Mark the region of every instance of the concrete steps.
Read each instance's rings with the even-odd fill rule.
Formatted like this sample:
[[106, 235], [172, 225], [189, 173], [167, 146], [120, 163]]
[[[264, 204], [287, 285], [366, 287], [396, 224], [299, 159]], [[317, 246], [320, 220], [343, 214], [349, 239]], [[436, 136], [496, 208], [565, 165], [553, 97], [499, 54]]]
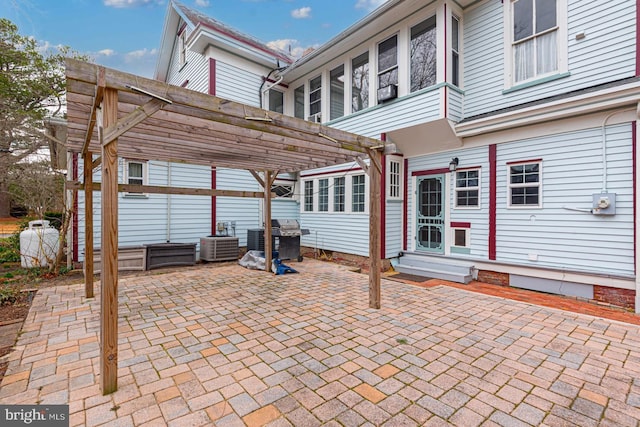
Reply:
[[405, 253], [398, 261], [397, 265], [393, 265], [395, 270], [402, 273], [411, 274], [431, 278], [435, 278], [460, 283], [466, 284], [473, 280], [473, 263], [457, 260], [453, 260], [442, 257], [438, 257], [415, 253]]

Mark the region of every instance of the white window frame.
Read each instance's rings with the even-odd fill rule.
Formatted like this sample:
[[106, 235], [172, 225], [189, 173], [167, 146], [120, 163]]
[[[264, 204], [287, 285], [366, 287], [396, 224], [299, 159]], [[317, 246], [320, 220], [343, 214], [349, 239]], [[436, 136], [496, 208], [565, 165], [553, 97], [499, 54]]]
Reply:
[[[401, 157], [393, 156], [387, 156], [386, 163], [387, 176], [385, 178], [386, 184], [386, 188], [385, 192], [387, 200], [403, 200], [404, 194], [404, 187], [403, 160]], [[397, 165], [397, 170], [394, 171], [394, 165]], [[394, 175], [397, 179], [397, 182], [393, 179]]]
[[509, 89], [515, 86], [534, 84], [536, 81], [543, 80], [547, 77], [564, 74], [568, 72], [568, 37], [567, 0], [556, 0], [557, 53], [558, 57], [557, 70], [545, 74], [535, 75], [529, 79], [515, 82], [515, 50], [513, 40], [514, 36], [513, 31], [513, 5], [515, 0], [503, 1], [504, 43], [505, 72], [504, 79], [504, 88]]
[[[147, 161], [131, 159], [124, 159], [123, 168], [123, 184], [130, 184], [130, 180], [131, 178], [129, 174], [130, 164], [134, 163], [142, 165], [142, 178], [136, 177], [132, 179], [142, 179], [142, 185], [148, 185], [149, 180], [148, 175], [148, 163]], [[148, 196], [148, 193], [127, 192], [122, 195], [127, 196]]]
[[[543, 188], [542, 184], [543, 176], [543, 164], [542, 160], [526, 160], [524, 161], [519, 161], [509, 162], [506, 164], [507, 168], [507, 206], [511, 209], [542, 209]], [[511, 168], [514, 166], [523, 166], [532, 165], [537, 163], [538, 167], [538, 181], [535, 183], [525, 183], [511, 184]], [[538, 187], [538, 204], [535, 205], [531, 204], [512, 204], [512, 188], [528, 188], [530, 187]]]
[[[461, 168], [456, 170], [453, 174], [453, 185], [454, 193], [453, 197], [454, 201], [454, 208], [462, 210], [474, 210], [481, 209], [482, 189], [482, 175], [480, 167], [472, 167], [470, 168]], [[478, 171], [478, 185], [473, 187], [458, 187], [458, 173], [468, 172], [471, 171]], [[478, 191], [478, 204], [473, 206], [459, 205], [458, 202], [458, 193], [463, 191]]]

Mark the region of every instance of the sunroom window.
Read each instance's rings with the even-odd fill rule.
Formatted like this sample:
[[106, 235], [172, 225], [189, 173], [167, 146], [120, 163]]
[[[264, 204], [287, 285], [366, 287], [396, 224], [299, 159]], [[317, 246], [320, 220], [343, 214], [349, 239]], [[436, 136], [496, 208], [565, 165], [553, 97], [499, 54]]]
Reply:
[[320, 75], [318, 77], [311, 79], [309, 83], [309, 113], [310, 115], [309, 120], [313, 121], [320, 122], [321, 106], [321, 99], [322, 79]]
[[378, 44], [378, 88], [384, 88], [392, 84], [398, 85], [398, 73], [397, 50], [397, 36], [395, 35]]
[[411, 28], [410, 56], [411, 66], [411, 92], [436, 84], [436, 60], [437, 56], [436, 29], [436, 19], [435, 16], [426, 20]]
[[330, 72], [330, 120], [331, 120], [344, 116], [344, 83], [345, 79], [344, 70], [344, 65], [341, 65]]
[[369, 106], [369, 55], [367, 51], [352, 60], [352, 112], [356, 112], [366, 108]]
[[313, 180], [308, 180], [310, 181], [305, 181], [304, 186], [304, 211], [308, 212], [312, 212], [314, 204], [313, 205], [314, 191]]

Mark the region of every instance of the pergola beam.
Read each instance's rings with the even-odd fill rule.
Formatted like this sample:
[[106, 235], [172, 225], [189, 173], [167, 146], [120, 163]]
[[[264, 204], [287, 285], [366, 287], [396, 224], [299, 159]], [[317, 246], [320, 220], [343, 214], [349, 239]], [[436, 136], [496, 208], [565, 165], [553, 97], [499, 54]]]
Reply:
[[98, 67], [97, 72], [96, 83], [90, 117], [84, 139], [83, 147], [81, 152], [84, 154], [88, 151], [89, 144], [92, 138], [93, 133], [97, 118], [97, 108], [101, 105], [106, 85], [105, 74], [105, 67]]
[[167, 102], [154, 98], [145, 104], [137, 108], [119, 121], [105, 129], [105, 133], [103, 139], [102, 144], [107, 144], [125, 133], [162, 108]]
[[[126, 184], [118, 184], [118, 192], [137, 193], [182, 195], [205, 196], [251, 198], [264, 198], [265, 193], [261, 192], [234, 190], [179, 187], [153, 186], [148, 185]], [[91, 188], [94, 191], [101, 191], [102, 187], [101, 183], [93, 183], [89, 184], [71, 181], [67, 181], [64, 186], [68, 190], [84, 190], [88, 193], [87, 188]], [[270, 193], [271, 197], [274, 197], [274, 193]]]

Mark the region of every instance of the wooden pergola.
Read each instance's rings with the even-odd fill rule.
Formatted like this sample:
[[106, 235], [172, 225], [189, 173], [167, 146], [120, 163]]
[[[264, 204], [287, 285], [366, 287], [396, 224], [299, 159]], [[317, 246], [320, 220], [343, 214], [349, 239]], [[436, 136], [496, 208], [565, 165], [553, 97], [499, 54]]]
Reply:
[[[271, 263], [271, 185], [278, 173], [299, 171], [357, 161], [370, 177], [370, 238], [369, 307], [380, 308], [380, 185], [382, 142], [329, 127], [219, 98], [161, 82], [67, 58], [66, 64], [68, 115], [68, 151], [83, 156], [83, 182], [69, 182], [66, 188], [85, 192], [85, 281], [86, 297], [93, 297], [93, 198], [92, 191], [101, 191], [101, 269], [100, 382], [103, 395], [117, 390], [118, 260], [118, 191], [153, 193], [264, 198], [265, 252], [267, 271]], [[250, 171], [263, 188], [263, 192], [198, 189], [118, 184], [118, 157], [195, 164]], [[101, 183], [93, 183], [93, 170], [101, 164]]]

